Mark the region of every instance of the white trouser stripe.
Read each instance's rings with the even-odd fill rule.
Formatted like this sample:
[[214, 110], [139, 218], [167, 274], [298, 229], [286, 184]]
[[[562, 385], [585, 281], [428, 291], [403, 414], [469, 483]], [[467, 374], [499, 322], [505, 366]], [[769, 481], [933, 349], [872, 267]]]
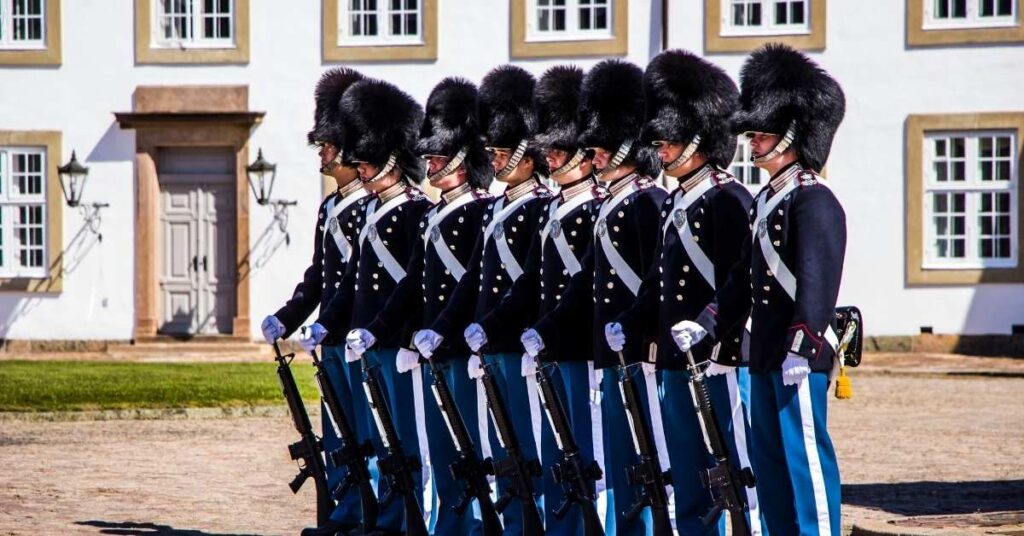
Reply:
[[530, 375], [525, 378], [531, 422], [531, 427], [537, 455], [539, 460], [542, 459], [541, 436], [541, 429], [543, 417], [539, 399], [538, 385], [535, 375]]
[[[739, 370], [733, 369], [726, 374], [727, 387], [730, 401], [733, 434], [740, 468], [751, 467], [746, 440], [746, 430], [743, 405], [739, 395], [739, 389], [737, 375]], [[759, 503], [755, 487], [745, 488], [748, 505], [749, 517], [749, 524], [752, 536], [758, 536], [762, 534]]]
[[427, 441], [426, 422], [424, 410], [423, 376], [424, 371], [419, 365], [411, 370], [411, 374], [414, 402], [418, 448], [422, 464], [424, 468], [422, 478], [425, 486], [429, 473], [429, 449]]
[[[603, 395], [601, 390], [596, 391], [590, 391], [589, 401], [591, 421], [591, 439], [594, 459], [602, 469], [602, 475], [601, 479], [595, 482], [596, 490], [598, 494], [607, 489], [607, 473], [605, 469], [605, 464], [603, 436], [603, 413], [601, 404]], [[592, 361], [588, 361], [588, 385], [595, 372], [594, 365]]]
[[483, 459], [491, 457], [492, 453], [488, 431], [488, 413], [486, 397], [486, 393], [481, 379], [477, 378], [474, 383], [476, 384], [477, 412], [477, 422], [480, 446]]
[[810, 378], [801, 381], [798, 389], [799, 407], [802, 430], [802, 435], [808, 463], [812, 486], [814, 493], [815, 506], [818, 522], [818, 531], [820, 536], [831, 536], [831, 522], [829, 513], [826, 488], [818, 451], [814, 423], [814, 417], [810, 389]]
[[668, 453], [660, 404], [657, 379], [655, 374], [643, 376], [645, 386], [650, 416], [651, 426], [659, 460], [662, 471], [666, 471], [670, 469], [670, 464]]

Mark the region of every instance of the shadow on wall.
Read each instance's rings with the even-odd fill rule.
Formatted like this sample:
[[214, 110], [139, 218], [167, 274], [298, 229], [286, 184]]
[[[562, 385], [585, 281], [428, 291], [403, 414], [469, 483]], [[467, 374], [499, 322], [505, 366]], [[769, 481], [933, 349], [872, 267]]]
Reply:
[[112, 121], [107, 129], [88, 155], [86, 160], [90, 162], [121, 162], [128, 161], [133, 162], [135, 157], [135, 139], [133, 130], [122, 130], [117, 123]]
[[[274, 216], [254, 242], [238, 267], [237, 271], [239, 278], [247, 277], [258, 271], [269, 262], [282, 246], [287, 248], [291, 241], [289, 229], [289, 217], [288, 210], [293, 207], [273, 205]], [[262, 207], [255, 205], [257, 209]]]
[[217, 533], [191, 529], [179, 529], [166, 525], [141, 522], [115, 522], [99, 520], [89, 520], [85, 521], [75, 521], [76, 525], [92, 526], [100, 529], [99, 534], [134, 536], [140, 536], [144, 535], [151, 536], [259, 536], [255, 534], [237, 534]]

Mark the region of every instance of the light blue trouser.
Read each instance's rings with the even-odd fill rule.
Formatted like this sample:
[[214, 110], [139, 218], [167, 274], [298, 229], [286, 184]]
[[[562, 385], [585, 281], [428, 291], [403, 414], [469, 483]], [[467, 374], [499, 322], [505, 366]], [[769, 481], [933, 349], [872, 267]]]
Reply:
[[[352, 377], [350, 364], [345, 362], [344, 354], [345, 350], [344, 346], [322, 346], [321, 357], [328, 380], [337, 394], [346, 418], [355, 431], [360, 442], [368, 440], [367, 417], [367, 408], [364, 394], [361, 385], [361, 371], [358, 377]], [[332, 520], [339, 523], [353, 525], [360, 523], [362, 517], [360, 496], [357, 489], [352, 488], [339, 500], [337, 506], [330, 516]], [[332, 452], [340, 447], [341, 442], [329, 420], [326, 405], [322, 403], [322, 443], [325, 455]], [[327, 468], [328, 486], [331, 491], [336, 490], [347, 473], [346, 467], [334, 467], [327, 455]], [[372, 459], [370, 466], [375, 467]]]
[[[591, 418], [591, 407], [588, 366], [587, 362], [562, 362], [548, 367], [552, 383], [559, 395], [561, 402], [567, 413], [575, 441], [578, 445], [583, 463], [588, 466], [594, 459], [594, 443], [593, 424]], [[561, 520], [553, 514], [564, 502], [565, 494], [561, 485], [555, 482], [552, 472], [553, 466], [563, 460], [549, 422], [545, 417], [542, 427], [543, 498], [546, 536], [582, 536], [584, 532], [581, 510], [578, 505], [572, 505]], [[595, 439], [599, 442], [604, 440], [599, 436]]]
[[[424, 364], [412, 372], [423, 374], [424, 395], [423, 402], [432, 475], [432, 494], [435, 499], [429, 527], [430, 533], [438, 535], [468, 535], [480, 533], [479, 508], [475, 501], [460, 515], [454, 509], [463, 494], [463, 483], [452, 475], [451, 466], [458, 458], [458, 452], [432, 390], [434, 383], [428, 364]], [[449, 360], [439, 365], [443, 370], [446, 382], [475, 447], [477, 455], [481, 455], [480, 429], [475, 382], [469, 378], [467, 371], [467, 358]]]
[[[724, 515], [715, 523], [705, 528], [700, 519], [711, 507], [711, 496], [701, 480], [701, 472], [713, 465], [713, 459], [709, 453], [698, 421], [689, 388], [689, 371], [659, 371], [660, 379], [663, 420], [665, 429], [674, 431], [666, 436], [671, 468], [675, 507], [676, 527], [680, 535], [724, 534]], [[730, 457], [737, 469], [750, 466], [749, 453], [750, 435], [742, 394], [744, 384], [749, 384], [749, 374], [746, 368], [738, 368], [727, 374], [709, 377], [707, 381], [713, 409]], [[754, 514], [753, 520], [747, 515], [753, 535], [765, 535], [755, 488], [746, 488], [746, 498], [750, 509]]]
[[841, 532], [840, 501], [840, 477], [835, 452], [826, 427], [827, 421], [828, 374], [823, 372], [812, 373], [798, 386], [784, 386], [780, 371], [765, 373], [751, 373], [750, 408], [752, 427], [752, 442], [751, 455], [764, 517], [773, 536], [805, 535], [812, 536], [839, 536]]
[[[404, 453], [408, 456], [420, 457], [419, 438], [417, 433], [416, 404], [412, 386], [411, 374], [399, 374], [396, 369], [397, 348], [367, 350], [363, 357], [370, 366], [379, 366], [375, 370], [384, 392]], [[381, 505], [378, 521], [378, 527], [392, 531], [404, 531], [404, 510], [402, 498], [397, 496], [387, 505]], [[382, 443], [380, 432], [376, 426], [372, 426], [372, 437], [378, 458], [388, 454]], [[422, 507], [423, 501], [423, 481], [414, 474], [413, 481], [417, 488], [416, 493], [417, 499]], [[378, 486], [378, 497], [384, 497], [389, 487], [386, 479], [382, 478]]]
[[[506, 410], [509, 416], [524, 459], [529, 460], [538, 459], [537, 446], [534, 436], [531, 410], [526, 380], [521, 373], [522, 353], [501, 353], [483, 357], [497, 381]], [[520, 499], [512, 498], [502, 515], [504, 534], [511, 536], [517, 536], [523, 533], [522, 518], [522, 508]], [[499, 441], [493, 422], [485, 415], [489, 420], [489, 432], [492, 455], [495, 461], [505, 459], [507, 454]], [[510, 483], [507, 478], [497, 478], [498, 497], [504, 494]], [[542, 488], [541, 478], [533, 480], [533, 489], [538, 496]]]
[[[634, 446], [631, 429], [624, 407], [618, 379], [618, 368], [603, 368], [602, 399], [604, 450], [607, 491], [607, 514], [605, 520], [605, 532], [607, 536], [648, 535], [653, 528], [650, 508], [645, 508], [633, 520], [627, 520], [624, 514], [634, 505], [641, 491], [640, 487], [630, 485], [627, 478], [628, 468], [638, 463], [639, 459]], [[645, 376], [640, 366], [630, 366], [627, 372], [635, 382], [639, 395], [639, 405], [649, 426], [654, 430], [655, 426], [651, 424], [646, 381], [656, 381], [655, 376]]]

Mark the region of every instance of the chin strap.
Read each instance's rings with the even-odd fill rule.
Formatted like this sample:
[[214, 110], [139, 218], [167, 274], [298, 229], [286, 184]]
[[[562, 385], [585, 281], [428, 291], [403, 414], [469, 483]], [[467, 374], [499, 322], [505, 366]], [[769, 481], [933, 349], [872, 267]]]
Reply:
[[428, 173], [427, 178], [428, 181], [432, 182], [447, 176], [454, 172], [464, 161], [467, 151], [467, 147], [462, 147], [450, 160], [445, 167], [433, 174]]
[[668, 164], [662, 166], [665, 171], [671, 171], [679, 167], [691, 159], [695, 153], [701, 141], [701, 136], [698, 134], [693, 137], [690, 143], [686, 146], [680, 156]]
[[340, 150], [335, 158], [325, 164], [321, 166], [320, 171], [322, 174], [326, 174], [332, 171], [342, 164], [342, 158], [343, 154]]
[[603, 177], [611, 174], [617, 169], [629, 154], [633, 145], [633, 140], [628, 140], [621, 144], [619, 148], [605, 169], [595, 174], [599, 180]]
[[394, 153], [391, 153], [386, 163], [382, 169], [375, 175], [369, 179], [363, 180], [364, 183], [368, 184], [376, 182], [383, 178], [391, 172], [395, 167], [397, 159]]
[[508, 163], [495, 175], [496, 179], [502, 180], [512, 173], [521, 161], [527, 149], [527, 141], [524, 139], [519, 143], [514, 152], [509, 159]]
[[586, 151], [582, 149], [577, 149], [577, 150], [573, 157], [562, 166], [550, 173], [551, 178], [557, 177], [567, 173], [578, 167], [585, 157]]
[[769, 153], [759, 156], [751, 155], [751, 161], [758, 164], [772, 160], [779, 156], [791, 146], [795, 136], [795, 122], [791, 122], [784, 136]]

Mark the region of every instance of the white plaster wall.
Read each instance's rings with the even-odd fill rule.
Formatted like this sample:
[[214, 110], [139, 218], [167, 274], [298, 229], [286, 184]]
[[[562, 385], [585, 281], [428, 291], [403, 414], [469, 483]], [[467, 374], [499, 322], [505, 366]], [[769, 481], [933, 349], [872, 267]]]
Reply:
[[[1024, 46], [978, 46], [911, 48], [905, 46], [905, 3], [888, 0], [866, 0], [857, 2], [829, 1], [826, 51], [812, 55], [842, 83], [847, 99], [847, 113], [835, 140], [826, 172], [846, 211], [848, 227], [847, 257], [840, 302], [860, 305], [872, 335], [917, 334], [921, 326], [933, 326], [936, 333], [1009, 333], [1012, 324], [1024, 324], [1024, 284], [988, 284], [968, 286], [907, 287], [905, 273], [904, 121], [909, 114], [1024, 111], [1024, 99], [1020, 89], [1024, 83]], [[669, 2], [669, 47], [704, 52], [703, 2]], [[745, 54], [713, 54], [706, 57], [723, 67], [737, 80]]]
[[[273, 225], [271, 209], [251, 204], [251, 335], [257, 337], [259, 320], [286, 300], [308, 262], [312, 249], [312, 227], [321, 192], [315, 153], [304, 141], [312, 116], [312, 87], [321, 73], [331, 66], [320, 62], [320, 2], [289, 2], [287, 10], [268, 0], [252, 1], [250, 63], [243, 66], [136, 66], [133, 60], [133, 9], [113, 0], [78, 0], [63, 3], [63, 64], [56, 68], [0, 68], [0, 129], [42, 129], [63, 131], [64, 163], [73, 148], [91, 169], [86, 198], [112, 203], [103, 213], [101, 244], [88, 234], [73, 240], [83, 224], [77, 212], [64, 207], [65, 284], [61, 295], [0, 294], [0, 336], [15, 339], [129, 339], [133, 331], [134, 132], [119, 130], [111, 112], [131, 110], [131, 94], [137, 85], [180, 84], [248, 84], [251, 109], [267, 112], [264, 122], [252, 132], [251, 148], [262, 147], [268, 159], [279, 164], [275, 198], [299, 200], [290, 213], [290, 244]], [[953, 287], [907, 288], [904, 273], [903, 125], [907, 114], [1021, 110], [1024, 106], [1019, 90], [1024, 84], [1024, 48], [1008, 46], [950, 47], [908, 50], [904, 45], [904, 7], [890, 0], [866, 0], [862, 2], [829, 2], [827, 51], [814, 56], [845, 85], [848, 111], [835, 143], [827, 171], [847, 211], [849, 234], [848, 257], [841, 302], [861, 305], [874, 335], [914, 334], [925, 324], [945, 333], [1008, 333], [1012, 324], [1024, 324], [1024, 285], [986, 285]], [[432, 62], [356, 64], [363, 73], [395, 82], [422, 102], [443, 75], [461, 75], [477, 82], [491, 67], [509, 60], [509, 13], [504, 1], [446, 0], [440, 2], [438, 60]], [[630, 1], [629, 59], [642, 65], [660, 49], [660, 0]], [[669, 46], [703, 52], [703, 2], [670, 0]], [[587, 69], [598, 59], [554, 59], [517, 62], [538, 75], [551, 65], [569, 61]], [[710, 57], [736, 77], [744, 58], [742, 54], [717, 54]]]

